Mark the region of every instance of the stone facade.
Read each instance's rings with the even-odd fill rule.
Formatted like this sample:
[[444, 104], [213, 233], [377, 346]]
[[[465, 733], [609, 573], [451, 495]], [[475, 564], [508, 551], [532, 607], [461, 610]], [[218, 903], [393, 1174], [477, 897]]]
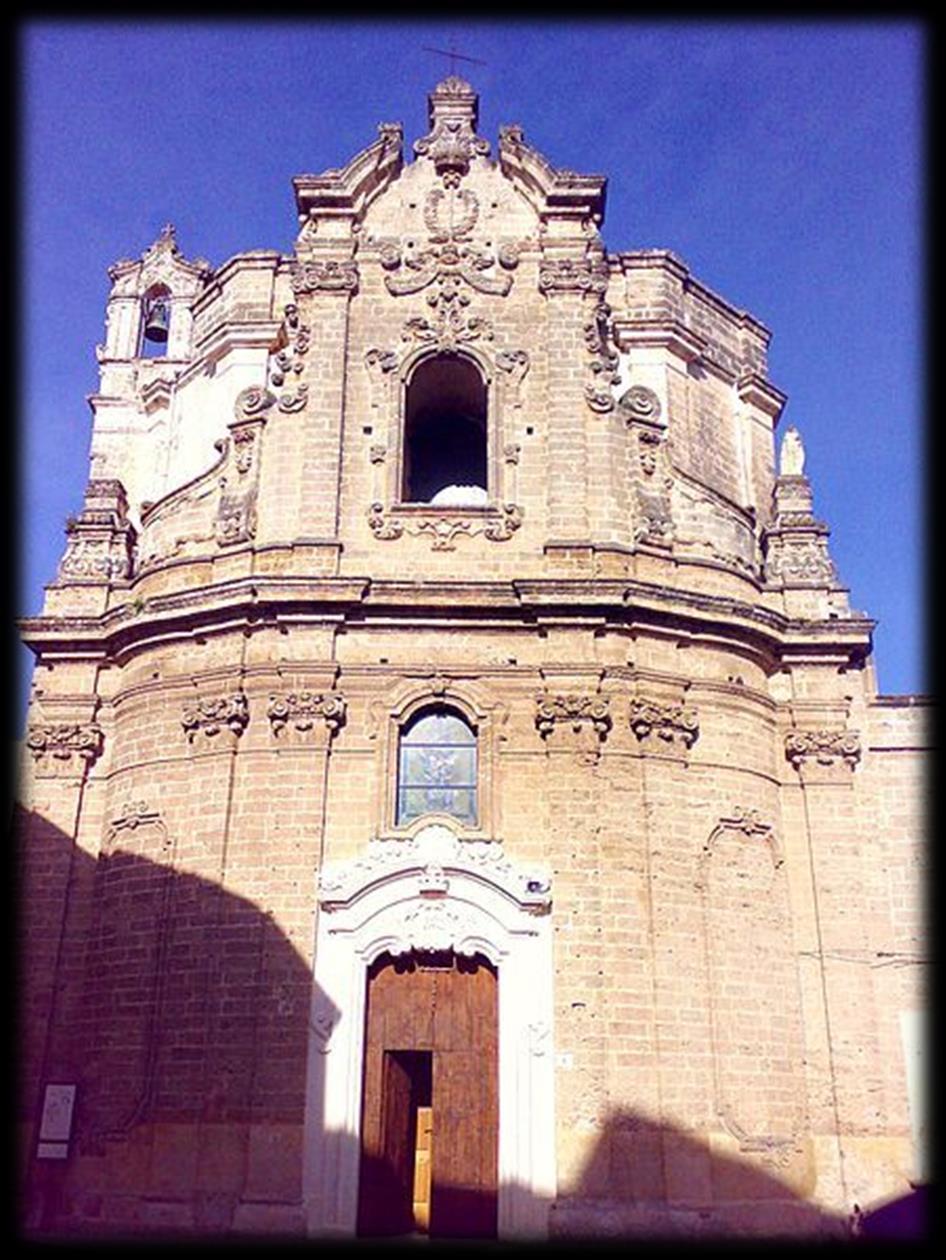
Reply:
[[[18, 813], [24, 906], [22, 1129], [28, 1223], [35, 1230], [351, 1233], [359, 1122], [358, 1022], [367, 950], [478, 949], [499, 966], [501, 1236], [842, 1232], [853, 1206], [903, 1192], [918, 1169], [903, 1022], [921, 1008], [924, 702], [876, 695], [870, 661], [872, 621], [848, 606], [794, 438], [775, 462], [775, 430], [785, 398], [766, 376], [767, 329], [708, 289], [669, 251], [608, 252], [601, 240], [605, 179], [553, 168], [513, 125], [501, 129], [497, 152], [476, 132], [477, 96], [451, 77], [430, 94], [430, 129], [408, 161], [397, 124], [342, 168], [293, 180], [300, 229], [292, 255], [251, 250], [217, 268], [182, 257], [170, 226], [141, 258], [113, 266], [87, 492], [41, 614], [20, 623], [37, 660]], [[446, 382], [461, 362], [483, 383], [484, 491], [475, 502], [432, 503], [405, 493], [417, 385], [432, 363]], [[476, 823], [438, 815], [397, 823], [398, 733], [430, 705], [458, 713], [477, 734]], [[39, 1119], [47, 1084], [77, 1084], [67, 1159], [38, 1159]], [[160, 288], [172, 312], [165, 354], [142, 353], [142, 301]]]

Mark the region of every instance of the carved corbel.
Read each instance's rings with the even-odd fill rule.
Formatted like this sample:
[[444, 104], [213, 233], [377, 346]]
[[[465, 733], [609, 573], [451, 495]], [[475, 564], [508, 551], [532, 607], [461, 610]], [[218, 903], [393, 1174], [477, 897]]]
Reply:
[[346, 699], [339, 693], [317, 693], [304, 690], [297, 692], [271, 695], [267, 711], [273, 735], [279, 737], [287, 728], [304, 735], [320, 727], [326, 730], [331, 739], [346, 721]]
[[237, 738], [242, 733], [249, 720], [247, 696], [242, 692], [235, 692], [226, 696], [207, 698], [196, 698], [189, 701], [182, 708], [181, 724], [188, 741], [192, 745], [202, 737], [212, 739], [225, 729]]
[[662, 745], [669, 750], [683, 749], [688, 751], [699, 736], [699, 724], [697, 712], [693, 707], [672, 703], [661, 702], [640, 697], [633, 697], [630, 703], [629, 719], [631, 728], [640, 743], [646, 748], [658, 748]]
[[37, 775], [54, 776], [84, 775], [101, 753], [105, 741], [101, 727], [93, 723], [36, 723], [29, 726], [26, 737], [26, 745], [33, 757]]
[[821, 778], [828, 782], [848, 781], [861, 757], [861, 739], [856, 731], [827, 729], [805, 730], [795, 728], [785, 736], [785, 756], [804, 781], [814, 782]]

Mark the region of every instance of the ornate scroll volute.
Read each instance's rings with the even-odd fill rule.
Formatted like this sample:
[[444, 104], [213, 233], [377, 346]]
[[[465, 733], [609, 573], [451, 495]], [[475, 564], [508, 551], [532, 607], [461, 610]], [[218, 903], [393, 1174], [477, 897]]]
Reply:
[[631, 729], [644, 753], [679, 757], [687, 754], [699, 736], [699, 721], [696, 709], [672, 699], [638, 694], [631, 699], [629, 707], [629, 721]]
[[103, 729], [94, 722], [39, 722], [28, 725], [25, 743], [34, 760], [35, 777], [60, 777], [83, 778], [102, 752], [104, 741]]
[[670, 494], [673, 482], [665, 423], [659, 398], [653, 390], [643, 385], [632, 385], [620, 398], [618, 407], [625, 420], [630, 442], [629, 461], [629, 479], [632, 489], [634, 517], [633, 532], [635, 543], [664, 548], [672, 546], [674, 533]]
[[330, 742], [345, 723], [347, 706], [345, 698], [340, 692], [318, 692], [303, 689], [270, 694], [267, 713], [273, 737], [282, 743], [313, 742], [323, 744]]
[[310, 327], [301, 321], [298, 305], [289, 302], [284, 309], [284, 317], [269, 361], [269, 383], [275, 393], [278, 410], [285, 413], [294, 413], [303, 409], [307, 400], [308, 387], [303, 378], [307, 355], [310, 345]]
[[250, 541], [255, 535], [261, 440], [267, 412], [276, 400], [270, 392], [258, 386], [242, 390], [235, 403], [235, 419], [230, 422], [224, 462], [220, 483], [221, 492], [215, 524], [217, 543], [222, 546]]
[[195, 697], [182, 705], [181, 726], [188, 742], [195, 751], [210, 749], [216, 750], [219, 745], [233, 747], [249, 721], [248, 699], [242, 691], [235, 691], [226, 695], [211, 697]]
[[845, 729], [804, 729], [794, 728], [785, 736], [785, 755], [804, 784], [846, 784], [851, 782], [853, 773], [861, 757], [861, 740], [858, 732]]
[[66, 524], [67, 546], [59, 566], [57, 584], [107, 584], [117, 579], [122, 580], [132, 577], [136, 531], [127, 517], [128, 503], [123, 484], [118, 480], [93, 478], [87, 483], [82, 509], [78, 515], [69, 518]]
[[560, 693], [544, 692], [537, 694], [535, 701], [535, 727], [550, 750], [574, 752], [588, 760], [596, 759], [612, 725], [609, 697], [600, 694]]

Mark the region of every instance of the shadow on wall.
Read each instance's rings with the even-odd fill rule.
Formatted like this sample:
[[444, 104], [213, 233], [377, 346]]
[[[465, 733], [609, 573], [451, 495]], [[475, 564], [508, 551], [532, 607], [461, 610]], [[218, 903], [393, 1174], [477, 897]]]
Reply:
[[[21, 939], [18, 1122], [22, 1148], [21, 1228], [28, 1236], [131, 1237], [302, 1236], [305, 1231], [301, 1177], [306, 1068], [312, 990], [311, 969], [267, 913], [213, 883], [154, 861], [168, 841], [159, 819], [144, 812], [112, 832], [109, 850], [93, 860], [43, 818], [16, 806], [14, 824], [18, 847]], [[847, 1236], [848, 1221], [812, 1206], [796, 1188], [798, 1176], [781, 1177], [630, 1111], [610, 1115], [574, 1178], [550, 1210], [552, 1238]], [[51, 1082], [77, 1085], [77, 1101], [67, 1160], [39, 1160], [37, 1142], [44, 1087]], [[508, 1187], [505, 1196], [529, 1196], [525, 1187]], [[441, 1187], [469, 1197], [469, 1187]]]
[[[302, 1233], [301, 1165], [307, 1045], [312, 982], [310, 968], [267, 913], [214, 883], [153, 860], [169, 852], [169, 838], [158, 816], [141, 807], [109, 830], [110, 845], [96, 860], [40, 815], [15, 806], [14, 831], [18, 857], [20, 938], [18, 1127], [21, 1147], [21, 1228], [29, 1234], [206, 1233], [263, 1229]], [[76, 1104], [67, 1160], [37, 1159], [38, 1130], [45, 1088], [49, 1083], [76, 1084]]]
[[561, 1191], [552, 1213], [552, 1229], [557, 1236], [587, 1237], [593, 1224], [597, 1234], [611, 1237], [736, 1238], [849, 1237], [849, 1218], [818, 1208], [795, 1187], [810, 1167], [803, 1148], [784, 1152], [784, 1171], [761, 1168], [759, 1158], [717, 1149], [668, 1123], [660, 1123], [627, 1109], [611, 1112], [567, 1193]]

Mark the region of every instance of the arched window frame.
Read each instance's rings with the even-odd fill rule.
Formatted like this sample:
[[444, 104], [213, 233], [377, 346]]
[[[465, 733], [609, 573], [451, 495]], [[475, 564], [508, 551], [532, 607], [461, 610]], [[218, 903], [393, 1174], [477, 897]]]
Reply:
[[371, 376], [372, 405], [381, 424], [372, 434], [370, 456], [373, 469], [370, 518], [372, 530], [379, 539], [394, 539], [406, 534], [424, 534], [437, 538], [430, 525], [446, 518], [467, 522], [471, 534], [483, 533], [495, 541], [502, 541], [514, 534], [519, 522], [517, 471], [519, 452], [515, 422], [522, 404], [521, 385], [528, 368], [528, 356], [522, 351], [502, 351], [495, 356], [475, 345], [448, 352], [468, 360], [481, 374], [486, 390], [487, 500], [485, 505], [455, 506], [403, 501], [405, 446], [408, 390], [415, 371], [423, 363], [446, 352], [438, 345], [410, 349], [398, 360], [373, 349], [366, 354], [366, 365]]
[[[384, 711], [379, 704], [374, 711], [374, 722], [378, 723], [383, 711], [386, 736], [382, 741], [381, 773], [378, 777], [380, 796], [377, 802], [380, 837], [409, 837], [433, 821], [442, 822], [464, 839], [495, 839], [494, 791], [493, 786], [496, 732], [505, 714], [504, 706], [486, 700], [466, 684], [462, 689], [451, 684], [435, 689], [414, 685], [398, 692], [394, 704]], [[424, 814], [405, 824], [398, 824], [397, 800], [401, 734], [422, 714], [434, 710], [449, 710], [460, 716], [476, 735], [477, 795], [477, 822], [472, 826], [448, 814]]]
[[[395, 817], [396, 826], [408, 826], [418, 818], [451, 817], [464, 827], [476, 827], [479, 818], [478, 737], [476, 730], [459, 710], [452, 706], [436, 703], [415, 713], [399, 730]], [[442, 748], [455, 752], [460, 773], [457, 780], [441, 784], [425, 783], [415, 772], [408, 772], [412, 753], [429, 753]], [[427, 719], [450, 718], [454, 723], [455, 737], [449, 741], [429, 738], [421, 740], [417, 736]], [[413, 814], [407, 813], [407, 793], [425, 793], [444, 796], [443, 807], [424, 808]], [[470, 808], [460, 812], [463, 803]]]

